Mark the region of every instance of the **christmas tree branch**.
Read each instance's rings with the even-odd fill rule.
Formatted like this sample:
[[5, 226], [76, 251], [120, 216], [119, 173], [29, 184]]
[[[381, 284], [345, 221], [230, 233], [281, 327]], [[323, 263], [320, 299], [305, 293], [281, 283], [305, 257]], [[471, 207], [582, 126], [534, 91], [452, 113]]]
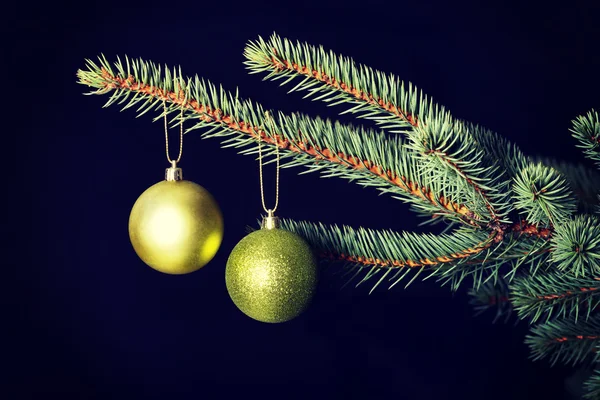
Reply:
[[329, 106], [348, 103], [355, 106], [341, 114], [349, 112], [357, 114], [359, 118], [368, 118], [385, 127], [398, 129], [392, 132], [409, 133], [413, 128], [419, 126], [419, 118], [424, 116], [429, 110], [427, 97], [418, 98], [417, 89], [410, 84], [408, 88], [392, 75], [387, 75], [362, 65], [356, 68], [352, 59], [334, 54], [331, 50], [328, 55], [321, 46], [318, 51], [315, 46], [295, 44], [286, 39], [282, 39], [274, 33], [267, 44], [260, 36], [257, 42], [249, 42], [244, 51], [245, 63], [252, 74], [270, 72], [263, 80], [271, 79], [276, 80], [289, 78], [279, 86], [288, 83], [298, 76], [304, 76], [304, 80], [294, 87], [288, 93], [298, 90], [311, 90], [305, 98], [320, 92], [325, 93], [313, 100], [321, 100], [329, 103], [334, 100], [339, 100]]
[[554, 169], [540, 163], [536, 164], [531, 163], [522, 169], [514, 179], [512, 189], [514, 202], [514, 206], [527, 221], [533, 224], [542, 224], [546, 226], [553, 226], [559, 221], [567, 220], [576, 212], [577, 202], [564, 176]]
[[600, 345], [596, 347], [595, 352], [594, 363], [596, 364], [596, 368], [592, 375], [584, 384], [586, 390], [586, 394], [584, 394], [584, 399], [595, 400], [600, 399]]
[[530, 157], [524, 155], [517, 145], [497, 133], [473, 123], [468, 122], [464, 122], [464, 124], [472, 135], [474, 140], [489, 156], [494, 162], [500, 166], [510, 179], [514, 179], [525, 166], [532, 161]]
[[595, 370], [592, 376], [584, 383], [587, 393], [583, 395], [585, 399], [590, 400], [596, 400], [600, 399], [600, 367]]
[[340, 262], [369, 272], [361, 283], [378, 274], [382, 276], [372, 289], [373, 291], [390, 273], [396, 272], [389, 280], [395, 280], [390, 288], [399, 282], [405, 275], [395, 278], [402, 272], [412, 270], [434, 269], [453, 264], [460, 264], [494, 246], [494, 237], [499, 233], [493, 232], [487, 235], [482, 231], [470, 229], [459, 229], [449, 234], [419, 234], [408, 232], [401, 233], [388, 230], [375, 230], [362, 228], [354, 229], [348, 226], [326, 225], [319, 223], [281, 219], [283, 229], [294, 232], [305, 238], [321, 260], [329, 262]]
[[573, 164], [558, 160], [537, 156], [533, 161], [549, 166], [557, 170], [564, 175], [568, 182], [571, 189], [574, 193], [578, 201], [578, 210], [583, 213], [593, 213], [600, 204], [600, 200], [598, 196], [600, 193], [600, 174], [593, 169], [588, 168], [582, 164]]
[[506, 323], [511, 316], [513, 307], [509, 299], [510, 294], [508, 285], [505, 279], [501, 278], [496, 281], [488, 281], [482, 285], [478, 289], [472, 288], [468, 292], [471, 297], [470, 303], [475, 309], [475, 316], [479, 315], [491, 309], [496, 309], [496, 313], [492, 323], [495, 323], [499, 318], [504, 317]]
[[[477, 256], [460, 264], [452, 265], [448, 268], [434, 270], [430, 276], [438, 276], [443, 285], [450, 284], [452, 290], [456, 291], [466, 277], [473, 276], [473, 287], [476, 291], [484, 284], [488, 282], [496, 282], [500, 279], [512, 280], [519, 269], [526, 262], [528, 266], [528, 270], [535, 271], [546, 262], [549, 256], [549, 246], [546, 240], [538, 236], [528, 237], [520, 237], [522, 235], [508, 234], [494, 248], [490, 248], [485, 254]], [[505, 271], [501, 270], [503, 266], [507, 267]]]
[[557, 269], [575, 278], [580, 276], [585, 277], [593, 277], [600, 276], [600, 218], [592, 215], [580, 214], [556, 227], [554, 234], [551, 240], [552, 248], [552, 261]]
[[[451, 172], [462, 179], [483, 199], [492, 222], [507, 222], [504, 218], [508, 210], [497, 210], [495, 202], [490, 197], [502, 198], [506, 193], [501, 186], [502, 171], [492, 163], [484, 164], [485, 152], [478, 148], [466, 126], [459, 121], [454, 121], [450, 114], [422, 94], [418, 97], [416, 89], [410, 83], [407, 91], [404, 84], [393, 75], [388, 75], [361, 64], [357, 67], [352, 59], [336, 55], [332, 52], [326, 53], [324, 49], [299, 42], [295, 44], [274, 34], [267, 43], [260, 36], [258, 41], [249, 43], [245, 49], [246, 64], [252, 73], [271, 72], [264, 79], [271, 78], [275, 80], [290, 76], [283, 84], [289, 83], [294, 77], [305, 76], [304, 80], [294, 87], [290, 92], [297, 90], [311, 90], [305, 98], [315, 93], [324, 92], [318, 99], [328, 102], [341, 99], [331, 105], [346, 103], [354, 105], [348, 112], [357, 113], [359, 118], [371, 119], [387, 128], [394, 128], [390, 132], [401, 132], [407, 135], [410, 141], [409, 146], [429, 162], [428, 166]], [[505, 198], [499, 203], [508, 209], [508, 202]]]
[[[370, 120], [393, 134], [295, 113], [287, 115], [263, 107], [198, 78], [184, 77], [180, 70], [164, 68], [143, 60], [119, 60], [112, 65], [102, 56], [99, 66], [87, 59], [87, 69], [76, 72], [80, 83], [96, 89], [89, 94], [111, 95], [105, 106], [120, 104], [125, 109], [137, 106], [138, 116], [155, 110], [155, 121], [176, 113], [171, 123], [194, 122], [185, 132], [209, 127], [201, 136], [222, 138], [223, 147], [242, 148], [241, 154], [257, 154], [259, 142], [265, 144], [264, 158], [280, 153], [283, 167], [302, 166], [325, 177], [341, 177], [381, 191], [410, 204], [412, 210], [431, 219], [459, 225], [453, 232], [436, 235], [332, 226], [301, 221], [282, 220], [283, 227], [306, 238], [322, 261], [344, 263], [350, 272], [366, 272], [359, 284], [377, 276], [373, 291], [388, 275], [393, 287], [409, 273], [416, 271], [407, 286], [423, 271], [457, 289], [465, 277], [473, 277], [474, 288], [471, 292], [479, 311], [498, 305], [497, 317], [511, 313], [511, 299], [521, 318], [530, 318], [534, 323], [546, 315], [545, 322], [534, 327], [526, 342], [531, 346], [534, 358], [580, 362], [600, 346], [600, 315], [598, 311], [600, 287], [600, 218], [592, 215], [574, 215], [578, 206], [586, 212], [600, 212], [600, 182], [597, 175], [584, 168], [525, 156], [514, 143], [480, 126], [457, 119], [409, 83], [362, 65], [356, 65], [353, 60], [307, 44], [293, 43], [274, 34], [269, 41], [250, 42], [244, 52], [250, 73], [269, 72], [265, 79], [304, 79], [290, 91], [305, 90], [332, 106], [345, 103], [352, 107], [345, 111]], [[576, 119], [572, 131], [586, 155], [600, 165], [600, 119], [594, 110]], [[600, 369], [586, 382], [589, 398], [600, 395]], [[510, 285], [511, 295], [506, 287], [525, 263], [529, 268]]]
[[464, 125], [459, 122], [438, 121], [434, 120], [428, 126], [427, 131], [420, 127], [416, 127], [417, 134], [410, 136], [407, 146], [419, 156], [424, 169], [452, 174], [456, 180], [463, 180], [467, 186], [479, 196], [486, 208], [479, 213], [490, 224], [502, 222], [509, 222], [507, 215], [512, 208], [508, 194], [507, 187], [509, 183], [506, 176], [500, 168], [471, 137]]
[[553, 366], [559, 360], [564, 363], [571, 363], [575, 364], [583, 361], [592, 354], [596, 347], [600, 345], [600, 314], [596, 313], [585, 321], [576, 321], [573, 317], [557, 320], [549, 321], [545, 323], [539, 324], [532, 329], [532, 333], [526, 337], [525, 343], [529, 345], [532, 351], [532, 358], [536, 360], [549, 357]]
[[[506, 264], [513, 264], [513, 269], [507, 274], [511, 276], [525, 259], [532, 264], [544, 262], [548, 255], [548, 242], [538, 236], [534, 236], [518, 231], [512, 232], [510, 240], [500, 239], [501, 231], [484, 232], [470, 228], [460, 228], [450, 234], [433, 235], [429, 234], [401, 233], [385, 230], [381, 231], [362, 228], [354, 229], [347, 226], [327, 225], [311, 222], [282, 219], [282, 227], [303, 237], [310, 243], [320, 260], [329, 264], [334, 262], [341, 263], [355, 274], [351, 280], [362, 272], [366, 273], [360, 284], [376, 276], [382, 276], [372, 289], [376, 288], [386, 276], [395, 271], [390, 280], [394, 280], [392, 287], [405, 277], [412, 271], [418, 271], [408, 285], [423, 271], [429, 271], [425, 279], [436, 276], [455, 291], [466, 277], [473, 276], [475, 288], [489, 280], [497, 280], [500, 267]], [[522, 234], [528, 238], [519, 238]]]
[[521, 319], [530, 318], [532, 323], [536, 323], [543, 315], [547, 321], [555, 317], [569, 318], [573, 317], [575, 322], [579, 320], [579, 315], [583, 313], [585, 319], [589, 318], [592, 311], [597, 311], [600, 304], [600, 277], [577, 278], [569, 274], [557, 272], [547, 272], [530, 276], [517, 277], [511, 286], [511, 301]]
[[[113, 93], [106, 106], [120, 100], [119, 104], [125, 103], [133, 93], [133, 98], [125, 104], [124, 109], [142, 102], [138, 110], [140, 116], [153, 108], [162, 110], [163, 101], [167, 106], [167, 113], [178, 112], [183, 108], [185, 120], [201, 120], [195, 126], [188, 128], [186, 132], [199, 128], [213, 127], [204, 137], [235, 136], [224, 142], [237, 147], [255, 145], [246, 154], [257, 151], [257, 139], [271, 146], [266, 155], [272, 154], [275, 146], [284, 151], [284, 157], [295, 156], [294, 161], [283, 166], [303, 165], [312, 170], [326, 170], [330, 176], [339, 176], [358, 181], [365, 186], [375, 186], [384, 192], [392, 192], [397, 198], [413, 203], [431, 214], [474, 226], [482, 226], [478, 216], [482, 202], [471, 201], [474, 211], [453, 199], [464, 197], [465, 189], [449, 177], [423, 170], [409, 151], [398, 151], [405, 148], [400, 137], [389, 138], [382, 133], [366, 129], [359, 130], [349, 126], [295, 114], [288, 116], [278, 113], [273, 124], [267, 124], [265, 118], [266, 113], [260, 105], [241, 100], [221, 88], [220, 94], [211, 83], [189, 78], [184, 79], [181, 72], [165, 70], [165, 79], [161, 78], [160, 68], [151, 63], [126, 59], [126, 69], [119, 60], [115, 65], [116, 71], [102, 58], [100, 67], [88, 60], [88, 71], [78, 71], [79, 82], [97, 89], [93, 94]], [[154, 120], [162, 118], [162, 111]]]
[[[142, 115], [151, 109], [162, 110], [164, 102], [167, 113], [177, 113], [184, 109], [183, 120], [201, 120], [185, 132], [208, 127], [212, 128], [203, 137], [228, 137], [224, 147], [249, 147], [241, 153], [250, 154], [256, 152], [258, 139], [271, 146], [266, 151], [266, 156], [272, 155], [276, 145], [283, 153], [282, 160], [293, 155], [293, 162], [283, 163], [283, 167], [302, 165], [313, 171], [325, 172], [324, 176], [338, 176], [357, 181], [364, 186], [373, 186], [413, 205], [414, 209], [430, 215], [484, 229], [497, 244], [502, 241], [505, 233], [522, 229], [547, 240], [553, 231], [530, 225], [493, 223], [480, 220], [489, 205], [481, 200], [471, 186], [440, 170], [424, 166], [422, 158], [407, 146], [399, 135], [389, 137], [381, 132], [334, 123], [317, 118], [309, 118], [300, 114], [285, 115], [280, 112], [274, 115], [257, 104], [239, 99], [237, 91], [234, 95], [198, 79], [183, 78], [181, 71], [165, 69], [163, 79], [160, 68], [151, 63], [126, 59], [125, 67], [119, 60], [115, 65], [116, 72], [103, 57], [99, 66], [88, 60], [88, 71], [77, 71], [81, 83], [96, 88], [95, 94], [113, 93], [106, 106], [119, 101], [126, 109], [142, 102], [137, 112]], [[478, 286], [484, 278], [483, 271], [493, 271], [486, 279], [495, 276], [502, 257], [496, 259], [486, 254], [478, 267], [471, 262], [454, 265], [440, 273], [438, 268], [433, 274], [439, 273], [456, 287], [466, 275], [479, 274], [475, 281]], [[505, 200], [495, 202], [508, 211], [510, 206]], [[518, 253], [520, 258], [529, 251], [521, 249]], [[502, 188], [503, 182], [495, 181], [496, 186]], [[511, 152], [510, 146], [505, 146], [506, 152]], [[461, 198], [463, 205], [453, 200]], [[162, 118], [162, 111], [154, 120]]]
[[570, 129], [574, 137], [580, 141], [580, 144], [576, 146], [582, 148], [585, 156], [594, 161], [600, 168], [600, 118], [598, 112], [592, 110], [584, 116], [577, 117], [573, 122], [574, 128]]

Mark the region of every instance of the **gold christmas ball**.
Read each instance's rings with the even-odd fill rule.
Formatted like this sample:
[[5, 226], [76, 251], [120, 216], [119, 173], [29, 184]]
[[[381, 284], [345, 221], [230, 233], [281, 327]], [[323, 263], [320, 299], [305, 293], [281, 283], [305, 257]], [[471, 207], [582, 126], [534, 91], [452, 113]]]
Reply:
[[168, 274], [185, 274], [193, 272], [203, 267], [213, 258], [221, 244], [223, 236], [223, 218], [219, 207], [212, 195], [201, 186], [193, 182], [184, 180], [164, 180], [152, 186], [142, 193], [133, 206], [129, 220], [129, 234], [131, 242], [138, 256], [149, 266], [158, 271]]
[[261, 322], [278, 323], [289, 321], [303, 312], [309, 304], [314, 294], [318, 278], [317, 262], [309, 245], [298, 234], [282, 229], [263, 229], [248, 234], [234, 248], [227, 262], [226, 269], [226, 286], [233, 303], [246, 315]]

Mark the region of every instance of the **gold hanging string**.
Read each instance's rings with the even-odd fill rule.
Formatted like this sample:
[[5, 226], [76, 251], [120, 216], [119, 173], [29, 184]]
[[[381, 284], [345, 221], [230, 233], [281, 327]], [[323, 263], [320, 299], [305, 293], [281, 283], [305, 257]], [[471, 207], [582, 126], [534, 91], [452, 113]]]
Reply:
[[[270, 210], [266, 208], [264, 196], [263, 173], [262, 158], [261, 145], [261, 141], [259, 137], [259, 143], [258, 147], [259, 151], [259, 170], [260, 184], [261, 196], [262, 204], [264, 211], [271, 215], [275, 212], [278, 206], [279, 194], [279, 174], [280, 166], [279, 159], [280, 161], [278, 147], [276, 144], [276, 197], [275, 204], [274, 208]], [[267, 110], [266, 114], [266, 118], [270, 121], [270, 116]]]
[[168, 130], [167, 116], [166, 107], [166, 101], [163, 100], [164, 116], [165, 137], [166, 145], [166, 153], [167, 159], [174, 167], [180, 160], [182, 155], [183, 135], [183, 112], [184, 110], [182, 106], [180, 117], [180, 141], [179, 154], [176, 160], [171, 160], [169, 154]]

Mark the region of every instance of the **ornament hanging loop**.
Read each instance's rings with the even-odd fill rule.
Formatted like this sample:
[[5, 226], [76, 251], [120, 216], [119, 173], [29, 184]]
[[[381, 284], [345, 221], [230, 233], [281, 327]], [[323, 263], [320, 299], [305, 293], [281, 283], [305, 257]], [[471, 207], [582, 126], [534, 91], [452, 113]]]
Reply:
[[[269, 220], [268, 226], [271, 227], [266, 229], [272, 229], [278, 227], [278, 218], [273, 215], [278, 206], [279, 196], [279, 174], [280, 166], [279, 147], [277, 143], [275, 143], [276, 151], [276, 195], [275, 204], [273, 209], [267, 209], [265, 204], [264, 193], [263, 175], [262, 152], [261, 148], [262, 146], [261, 137], [259, 137], [258, 152], [259, 150], [259, 174], [260, 182], [261, 198], [262, 204], [264, 211], [268, 213], [268, 216], [263, 220], [263, 227], [265, 227], [265, 223], [264, 221]], [[269, 112], [267, 110], [266, 115], [266, 119], [272, 122]]]
[[177, 167], [177, 163], [180, 161], [182, 155], [183, 137], [183, 108], [182, 106], [180, 117], [180, 143], [179, 152], [178, 156], [176, 160], [171, 160], [169, 153], [168, 130], [167, 116], [166, 101], [163, 100], [164, 116], [165, 135], [166, 151], [167, 160], [171, 163], [171, 167], [166, 169], [165, 174], [165, 179], [168, 181], [176, 181], [183, 180], [182, 169]]

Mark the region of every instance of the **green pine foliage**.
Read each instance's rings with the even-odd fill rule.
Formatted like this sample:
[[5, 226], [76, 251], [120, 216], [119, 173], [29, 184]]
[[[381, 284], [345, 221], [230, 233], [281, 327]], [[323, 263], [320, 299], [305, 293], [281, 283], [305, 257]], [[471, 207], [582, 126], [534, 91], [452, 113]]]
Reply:
[[576, 277], [569, 273], [556, 271], [549, 267], [550, 271], [532, 276], [522, 276], [515, 279], [510, 287], [511, 302], [521, 319], [529, 319], [533, 324], [543, 318], [546, 322], [555, 318], [572, 318], [576, 322], [582, 319], [587, 320], [593, 312], [600, 311], [600, 279], [592, 277]]
[[563, 363], [575, 365], [585, 361], [590, 361], [593, 359], [595, 350], [600, 344], [600, 315], [596, 314], [584, 321], [575, 321], [573, 317], [556, 319], [535, 325], [531, 330], [531, 334], [527, 335], [525, 342], [530, 345], [532, 352], [531, 357], [535, 360], [544, 358], [548, 358], [552, 365], [559, 361]]
[[584, 384], [586, 392], [587, 393], [583, 396], [587, 399], [600, 399], [600, 346], [597, 346], [594, 351], [595, 351], [594, 363], [599, 367], [594, 371], [591, 377]]
[[[450, 234], [435, 235], [426, 233], [418, 234], [411, 232], [396, 232], [389, 230], [377, 230], [361, 228], [355, 229], [348, 226], [326, 225], [319, 223], [281, 219], [282, 227], [302, 235], [321, 256], [324, 261], [341, 261], [350, 270], [355, 271], [354, 278], [364, 272], [364, 276], [356, 286], [374, 277], [378, 278], [371, 292], [386, 278], [391, 282], [390, 289], [413, 271], [411, 282], [423, 271], [427, 269], [427, 273], [434, 276], [461, 265], [467, 257], [442, 262], [437, 259], [439, 254], [461, 254], [466, 247], [475, 249], [486, 246], [490, 241], [485, 233], [468, 228], [457, 229]], [[475, 273], [475, 268], [467, 268], [469, 273]], [[481, 264], [486, 268], [493, 268], [493, 265]]]
[[[374, 188], [410, 205], [410, 209], [425, 219], [422, 225], [441, 222], [447, 226], [442, 234], [404, 232], [282, 219], [282, 227], [305, 237], [324, 265], [337, 264], [360, 284], [373, 282], [372, 292], [385, 281], [390, 288], [409, 276], [406, 287], [418, 277], [435, 279], [457, 291], [469, 280], [471, 299], [478, 312], [496, 309], [496, 320], [516, 310], [518, 317], [534, 326], [527, 340], [534, 358], [566, 363], [599, 362], [593, 355], [599, 344], [600, 324], [598, 309], [600, 286], [600, 221], [594, 213], [600, 214], [600, 175], [585, 167], [523, 154], [516, 144], [483, 127], [459, 119], [413, 85], [392, 75], [355, 62], [351, 58], [306, 43], [294, 42], [274, 34], [267, 40], [250, 41], [243, 52], [249, 74], [264, 74], [263, 80], [281, 81], [280, 86], [295, 83], [288, 93], [306, 91], [305, 98], [322, 101], [328, 106], [340, 106], [363, 121], [374, 123], [376, 128], [342, 123], [298, 113], [286, 114], [265, 107], [203, 79], [184, 76], [180, 68], [169, 68], [141, 59], [119, 58], [112, 64], [102, 55], [97, 62], [86, 60], [86, 68], [76, 72], [80, 83], [93, 89], [89, 94], [109, 95], [105, 107], [115, 104], [125, 109], [136, 107], [137, 117], [152, 111], [155, 121], [171, 116], [170, 125], [187, 124], [186, 134], [200, 129], [202, 137], [219, 139], [224, 147], [236, 148], [240, 154], [257, 156], [259, 142], [269, 163], [278, 151], [283, 168], [301, 167], [301, 173], [316, 172], [323, 177], [337, 177]], [[598, 115], [594, 110], [574, 120], [572, 132], [585, 156], [600, 166], [600, 125]], [[588, 398], [600, 398], [600, 371], [585, 382]]]
[[550, 226], [556, 226], [558, 222], [568, 219], [576, 210], [576, 200], [566, 180], [562, 174], [553, 168], [538, 163], [529, 165], [522, 169], [514, 179], [512, 189], [514, 194], [515, 206], [526, 220], [537, 225]]
[[570, 276], [576, 277], [583, 276], [600, 277], [600, 218], [592, 215], [584, 215], [580, 214], [560, 225], [555, 228], [555, 233], [551, 239], [552, 245], [552, 261], [560, 271], [568, 271]]
[[533, 158], [533, 162], [541, 163], [553, 168], [561, 173], [567, 179], [570, 189], [575, 193], [578, 204], [578, 212], [583, 213], [597, 213], [596, 210], [600, 205], [600, 172], [590, 168], [583, 164], [573, 164], [558, 160], [538, 156]]
[[580, 116], [573, 120], [573, 127], [571, 131], [573, 135], [579, 142], [577, 147], [582, 148], [585, 156], [594, 161], [600, 168], [600, 120], [598, 112], [591, 110], [584, 116]]
[[505, 279], [499, 279], [495, 282], [489, 281], [483, 284], [479, 289], [471, 288], [468, 292], [471, 298], [469, 302], [473, 307], [475, 311], [475, 317], [490, 310], [495, 310], [495, 315], [492, 323], [496, 323], [501, 317], [505, 323], [509, 320], [513, 313], [513, 308], [509, 298], [510, 294], [509, 287]]

